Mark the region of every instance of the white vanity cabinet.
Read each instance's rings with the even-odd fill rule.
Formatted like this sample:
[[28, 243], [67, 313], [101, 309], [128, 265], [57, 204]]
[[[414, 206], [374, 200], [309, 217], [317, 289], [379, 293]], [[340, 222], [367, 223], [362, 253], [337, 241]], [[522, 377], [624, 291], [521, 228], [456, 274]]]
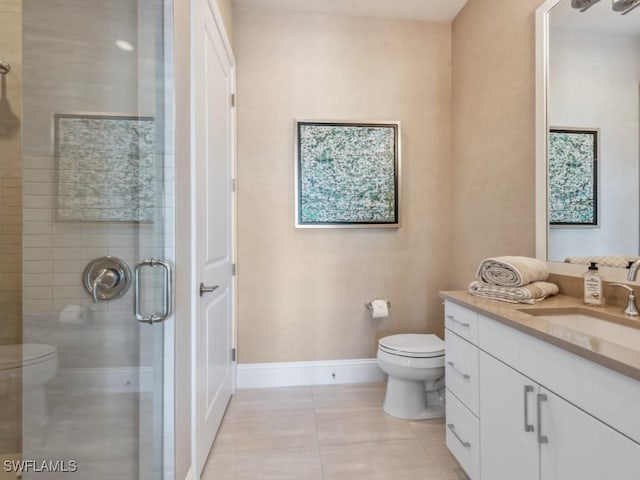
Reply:
[[600, 480], [604, 479], [635, 480], [640, 479], [640, 446], [593, 417], [488, 354], [480, 352], [480, 372], [482, 383], [480, 402], [482, 417], [480, 434], [481, 456], [480, 478], [495, 480]]
[[[640, 382], [577, 356], [560, 348], [456, 304], [457, 318], [472, 318], [475, 322], [478, 343], [460, 347], [461, 338], [447, 329], [445, 333], [447, 358], [456, 358], [460, 351], [470, 345], [476, 349], [477, 359], [475, 378], [478, 397], [477, 411], [472, 413], [473, 403], [460, 387], [460, 373], [446, 369], [447, 399], [453, 398], [451, 410], [447, 402], [447, 425], [450, 411], [458, 432], [473, 432], [465, 423], [477, 428], [479, 433], [478, 446], [468, 439], [466, 448], [447, 430], [447, 444], [472, 480], [640, 480]], [[472, 453], [478, 453], [477, 462], [468, 467]], [[461, 404], [468, 415], [460, 415]], [[450, 310], [448, 300], [445, 304], [445, 313]]]

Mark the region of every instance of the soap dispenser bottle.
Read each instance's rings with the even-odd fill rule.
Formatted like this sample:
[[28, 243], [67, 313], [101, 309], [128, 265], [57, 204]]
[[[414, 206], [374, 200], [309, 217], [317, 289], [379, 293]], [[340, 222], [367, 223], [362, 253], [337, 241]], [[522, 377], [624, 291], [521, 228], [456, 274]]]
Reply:
[[597, 264], [595, 262], [591, 262], [587, 272], [583, 274], [584, 282], [584, 303], [588, 305], [599, 306], [604, 306], [603, 285], [603, 279], [598, 270]]

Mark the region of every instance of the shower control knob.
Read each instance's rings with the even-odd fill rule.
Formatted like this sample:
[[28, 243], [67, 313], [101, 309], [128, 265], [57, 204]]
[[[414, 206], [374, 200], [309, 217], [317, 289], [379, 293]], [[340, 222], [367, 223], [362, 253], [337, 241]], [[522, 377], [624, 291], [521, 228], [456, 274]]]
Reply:
[[92, 297], [94, 302], [109, 300], [121, 297], [126, 293], [132, 282], [132, 277], [130, 269], [124, 260], [111, 256], [104, 256], [91, 261], [86, 267], [82, 275], [84, 288]]

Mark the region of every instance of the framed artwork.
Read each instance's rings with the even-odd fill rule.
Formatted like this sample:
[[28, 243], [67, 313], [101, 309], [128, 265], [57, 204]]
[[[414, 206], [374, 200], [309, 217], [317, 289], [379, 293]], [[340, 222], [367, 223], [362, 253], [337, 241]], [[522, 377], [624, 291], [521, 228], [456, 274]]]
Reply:
[[299, 228], [320, 228], [324, 227], [345, 228], [399, 227], [400, 167], [400, 122], [299, 121], [295, 122], [295, 225]]
[[156, 154], [155, 123], [153, 117], [75, 114], [55, 114], [54, 119], [55, 156], [57, 175], [57, 190], [56, 221], [153, 222], [156, 208], [156, 187], [155, 162]]
[[565, 128], [551, 128], [549, 132], [548, 155], [548, 188], [549, 202], [548, 206], [549, 224], [557, 226], [598, 226], [598, 179], [599, 129]]

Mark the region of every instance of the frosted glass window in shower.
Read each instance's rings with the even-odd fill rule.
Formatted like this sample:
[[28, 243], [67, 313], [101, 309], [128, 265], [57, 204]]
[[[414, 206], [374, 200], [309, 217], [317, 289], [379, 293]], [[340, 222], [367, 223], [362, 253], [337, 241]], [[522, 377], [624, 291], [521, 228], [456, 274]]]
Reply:
[[59, 114], [55, 116], [55, 153], [57, 165], [57, 221], [125, 221], [150, 222], [154, 221], [155, 203], [154, 187], [155, 183], [155, 123], [152, 117]]

